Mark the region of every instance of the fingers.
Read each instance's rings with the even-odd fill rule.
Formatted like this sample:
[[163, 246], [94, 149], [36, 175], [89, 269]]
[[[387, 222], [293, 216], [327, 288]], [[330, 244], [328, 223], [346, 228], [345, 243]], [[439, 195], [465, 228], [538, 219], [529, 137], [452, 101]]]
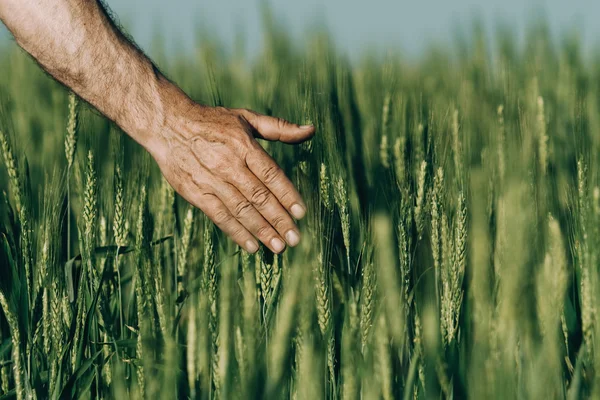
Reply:
[[300, 239], [300, 235], [295, 223], [286, 210], [272, 192], [247, 168], [238, 172], [233, 178], [231, 182], [240, 192], [266, 220], [271, 226], [275, 228], [281, 237], [285, 238], [286, 242], [292, 247], [297, 245]]
[[259, 248], [258, 244], [253, 236], [231, 213], [221, 200], [215, 196], [206, 194], [202, 196], [194, 206], [202, 209], [203, 211], [215, 224], [219, 228], [241, 247], [250, 253], [255, 253]]
[[250, 110], [240, 109], [238, 111], [258, 133], [258, 137], [266, 140], [275, 141], [279, 141], [292, 144], [302, 142], [311, 138], [315, 132], [314, 126], [310, 125], [301, 126], [289, 122], [283, 119], [262, 115]]
[[268, 247], [275, 253], [281, 253], [285, 248], [285, 243], [271, 224], [265, 220], [265, 219], [248, 199], [244, 196], [231, 184], [224, 183], [218, 187], [218, 195], [228, 209], [232, 216], [238, 220], [245, 228]]
[[287, 211], [297, 219], [302, 219], [306, 213], [306, 207], [300, 195], [292, 183], [286, 176], [282, 169], [277, 164], [258, 144], [255, 150], [248, 153], [246, 157], [246, 163], [251, 172], [265, 185]]

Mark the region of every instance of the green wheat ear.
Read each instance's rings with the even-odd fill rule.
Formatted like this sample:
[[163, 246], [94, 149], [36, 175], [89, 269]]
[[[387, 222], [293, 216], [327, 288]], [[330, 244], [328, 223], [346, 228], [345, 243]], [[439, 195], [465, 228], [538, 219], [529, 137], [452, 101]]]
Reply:
[[23, 193], [21, 187], [19, 173], [17, 169], [17, 164], [11, 144], [9, 142], [7, 135], [0, 128], [0, 147], [5, 164], [9, 179], [10, 190], [15, 201], [15, 207], [17, 212], [20, 212], [24, 200], [23, 197]]
[[[413, 62], [392, 54], [349, 61], [325, 35], [318, 35], [304, 46], [294, 43], [267, 10], [264, 51], [249, 56], [223, 51], [219, 43], [203, 40], [200, 63], [173, 53], [173, 74], [191, 98], [212, 105], [248, 108], [319, 128], [315, 138], [296, 147], [270, 142], [264, 147], [304, 198], [308, 218], [294, 222], [302, 235], [301, 245], [275, 257], [263, 248], [255, 256], [238, 248], [198, 210], [177, 195], [143, 149], [126, 136], [113, 135], [110, 123], [96, 112], [84, 114], [79, 97], [49, 80], [24, 53], [0, 49], [0, 88], [11, 100], [0, 106], [0, 193], [5, 193], [0, 206], [0, 400], [39, 398], [140, 398], [341, 400], [457, 398], [600, 398], [600, 338], [598, 328], [600, 241], [600, 96], [598, 92], [600, 62], [575, 40], [556, 40], [539, 28], [520, 43], [501, 33], [493, 49], [478, 32], [457, 51], [440, 48]], [[200, 170], [207, 154], [196, 154], [199, 168], [185, 180], [191, 189], [207, 190]], [[70, 302], [64, 275], [66, 259], [74, 267], [75, 299]], [[259, 212], [283, 236], [288, 225]], [[241, 226], [260, 237], [254, 218], [245, 218]], [[213, 180], [221, 181], [223, 171], [209, 171]], [[111, 149], [104, 148], [108, 135], [114, 143]], [[284, 207], [290, 193], [279, 193]], [[213, 140], [204, 147], [225, 145]]]
[[417, 188], [417, 194], [414, 209], [414, 218], [419, 238], [420, 238], [423, 233], [425, 220], [424, 222], [425, 190], [425, 184], [426, 176], [427, 162], [422, 160], [419, 170]]
[[406, 136], [400, 136], [396, 138], [393, 147], [394, 164], [396, 177], [398, 186], [402, 188], [406, 185], [405, 181], [407, 176], [405, 159], [406, 147]]
[[361, 347], [363, 354], [366, 353], [373, 324], [373, 320], [375, 304], [376, 282], [375, 270], [372, 260], [367, 260], [364, 266], [362, 274], [362, 280], [360, 302], [360, 323], [361, 343]]
[[9, 304], [7, 299], [2, 291], [0, 291], [0, 308], [3, 312], [10, 329], [12, 344], [12, 348], [13, 376], [15, 384], [15, 390], [17, 397], [19, 400], [27, 398], [31, 395], [26, 388], [27, 383], [25, 380], [25, 367], [23, 364], [24, 357], [21, 353], [21, 335], [19, 327], [18, 319], [14, 312], [9, 308]]
[[346, 257], [348, 272], [351, 270], [350, 259], [350, 234], [351, 230], [350, 223], [350, 213], [349, 206], [347, 185], [342, 176], [337, 176], [335, 182], [332, 182], [333, 188], [333, 195], [336, 206], [337, 205], [341, 222], [342, 233], [344, 246], [346, 250]]
[[77, 143], [78, 112], [78, 100], [76, 95], [70, 91], [68, 101], [68, 112], [67, 133], [65, 137], [65, 152], [68, 168], [70, 170], [73, 164], [74, 160]]
[[358, 375], [355, 370], [360, 361], [360, 353], [359, 349], [360, 343], [360, 323], [357, 303], [355, 297], [351, 295], [348, 311], [343, 325], [342, 338], [341, 361], [342, 389], [342, 394], [345, 399], [355, 400], [359, 398], [360, 380]]
[[84, 244], [83, 252], [85, 255], [89, 276], [92, 280], [94, 291], [98, 284], [98, 272], [95, 267], [94, 262], [94, 252], [96, 235], [98, 212], [97, 176], [95, 171], [94, 158], [92, 151], [90, 150], [87, 155], [86, 176], [84, 195], [83, 224]]
[[544, 99], [540, 96], [538, 96], [537, 101], [537, 113], [536, 120], [537, 122], [538, 150], [539, 167], [543, 174], [546, 174], [547, 170], [548, 162], [548, 143], [547, 128], [544, 105]]
[[189, 250], [189, 247], [191, 240], [194, 223], [195, 208], [190, 205], [186, 212], [183, 224], [183, 228], [180, 239], [179, 248], [177, 268], [178, 279], [178, 293], [182, 293], [185, 288], [184, 283], [187, 273], [186, 269]]
[[329, 176], [327, 171], [327, 167], [325, 163], [321, 163], [320, 168], [319, 180], [320, 200], [322, 202], [326, 209], [330, 210], [332, 206], [331, 201], [331, 185]]
[[388, 135], [389, 135], [390, 108], [391, 96], [389, 92], [385, 97], [383, 106], [382, 115], [382, 133], [380, 145], [380, 156], [381, 162], [384, 168], [388, 169], [390, 168], [389, 145]]

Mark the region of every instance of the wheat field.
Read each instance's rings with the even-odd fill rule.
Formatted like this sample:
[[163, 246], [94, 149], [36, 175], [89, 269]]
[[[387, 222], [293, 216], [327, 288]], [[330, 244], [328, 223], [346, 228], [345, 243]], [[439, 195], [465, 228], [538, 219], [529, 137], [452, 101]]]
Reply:
[[0, 189], [0, 399], [92, 398], [207, 399], [421, 399], [600, 398], [600, 336], [596, 334], [600, 282], [600, 52], [587, 51], [576, 37], [566, 35], [555, 41], [544, 23], [532, 24], [523, 44], [505, 28], [489, 39], [476, 27], [469, 38], [448, 48], [433, 48], [417, 61], [393, 53], [348, 61], [326, 34], [317, 33], [300, 44], [289, 39], [284, 28], [267, 19], [263, 53], [251, 58], [241, 50], [226, 53], [217, 39], [203, 42], [194, 53], [169, 58], [160, 49], [152, 50], [158, 65], [194, 99], [205, 104], [247, 108], [317, 127], [315, 139], [298, 146], [263, 143], [303, 194], [309, 213], [299, 225], [303, 238], [299, 246], [276, 256], [263, 249], [253, 256], [239, 249], [206, 218], [174, 193], [148, 155], [104, 118], [51, 79], [14, 44], [0, 50]]

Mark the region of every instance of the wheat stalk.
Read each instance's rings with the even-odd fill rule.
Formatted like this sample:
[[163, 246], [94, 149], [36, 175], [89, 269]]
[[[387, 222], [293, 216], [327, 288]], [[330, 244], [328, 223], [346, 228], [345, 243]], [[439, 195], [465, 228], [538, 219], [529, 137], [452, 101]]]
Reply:
[[50, 226], [51, 224], [49, 215], [46, 215], [42, 232], [42, 243], [38, 261], [37, 286], [35, 290], [38, 295], [41, 288], [42, 294], [42, 328], [43, 348], [46, 355], [50, 355], [51, 341], [51, 321], [52, 315], [50, 312], [50, 306], [49, 291], [46, 285], [49, 281], [48, 277], [50, 264]]
[[360, 354], [357, 350], [360, 342], [359, 335], [360, 324], [356, 300], [353, 295], [349, 302], [348, 313], [344, 322], [342, 333], [342, 346], [341, 363], [342, 385], [342, 399], [347, 400], [357, 400], [360, 392], [359, 382], [357, 378], [359, 374], [356, 373], [356, 368], [359, 362]]
[[5, 164], [9, 179], [10, 190], [15, 201], [15, 207], [18, 213], [20, 212], [24, 200], [22, 190], [20, 184], [20, 179], [17, 167], [17, 163], [13, 151], [6, 134], [0, 129], [0, 147]]
[[452, 115], [452, 128], [453, 150], [455, 169], [455, 175], [459, 184], [462, 182], [463, 175], [462, 154], [460, 135], [459, 122], [459, 113], [457, 109], [455, 109]]
[[[538, 313], [540, 321], [542, 334], [549, 335], [559, 323], [563, 310], [568, 277], [567, 272], [567, 263], [563, 240], [558, 222], [550, 214], [548, 217], [548, 232], [549, 242], [548, 249], [545, 256], [543, 265], [538, 278], [539, 282], [538, 286]], [[547, 298], [549, 293], [554, 295], [549, 299]]]
[[[230, 351], [232, 346], [231, 329], [233, 324], [232, 319], [233, 315], [232, 311], [233, 295], [233, 290], [232, 286], [236, 279], [233, 269], [235, 264], [232, 262], [223, 264], [222, 270], [219, 288], [219, 323], [218, 373], [220, 380], [220, 391], [219, 395], [227, 399], [231, 390], [231, 381], [229, 372], [230, 364]], [[237, 269], [237, 262], [235, 266]]]
[[506, 139], [505, 124], [504, 117], [504, 105], [499, 105], [497, 109], [498, 125], [497, 147], [498, 157], [498, 171], [499, 179], [501, 186], [504, 181], [505, 177], [506, 163], [505, 153]]
[[320, 367], [320, 354], [317, 352], [312, 343], [307, 337], [307, 335], [303, 335], [302, 347], [303, 351], [302, 357], [300, 358], [296, 375], [296, 380], [297, 396], [298, 400], [311, 400], [323, 397], [323, 391], [322, 384], [323, 380], [321, 375], [319, 375]]
[[404, 323], [407, 328], [410, 326], [409, 322], [411, 306], [411, 302], [412, 302], [410, 293], [411, 287], [411, 256], [409, 252], [410, 245], [409, 241], [409, 237], [405, 223], [404, 215], [410, 216], [410, 212], [403, 213], [401, 212], [401, 216], [398, 223], [398, 246], [401, 280], [401, 286], [403, 291], [403, 295], [405, 315]]
[[21, 339], [17, 317], [9, 308], [8, 302], [3, 292], [0, 291], [0, 306], [8, 323], [10, 329], [12, 344], [13, 377], [14, 377], [17, 399], [20, 400], [28, 398], [32, 398], [32, 396], [27, 389], [27, 385], [25, 369], [23, 365], [21, 351]]
[[413, 137], [414, 146], [413, 159], [412, 166], [417, 169], [413, 173], [418, 176], [420, 166], [423, 161], [425, 161], [425, 153], [423, 141], [423, 137], [424, 127], [422, 123], [418, 123], [417, 128], [414, 132]]
[[448, 305], [446, 317], [447, 325], [446, 324], [447, 343], [451, 343], [457, 336], [457, 332], [459, 324], [460, 312], [462, 307], [463, 295], [462, 285], [466, 266], [467, 223], [467, 214], [466, 201], [461, 191], [458, 197], [458, 205], [456, 219], [456, 224], [454, 238], [455, 242], [454, 251], [454, 256], [448, 266], [449, 270], [449, 292], [447, 301]]
[[[136, 356], [138, 360], [144, 360], [145, 351], [143, 342], [146, 331], [145, 327], [149, 304], [149, 295], [146, 294], [146, 287], [147, 283], [144, 264], [147, 262], [145, 255], [145, 245], [148, 239], [146, 235], [146, 211], [147, 191], [146, 186], [142, 184], [140, 192], [140, 201], [138, 210], [136, 236], [136, 243], [138, 250], [140, 256], [136, 268], [134, 269], [135, 289], [135, 295], [138, 325], [136, 348]], [[140, 363], [136, 369], [138, 389], [142, 398], [146, 395], [146, 367]]]
[[580, 279], [581, 305], [581, 320], [583, 335], [587, 350], [591, 355], [593, 340], [593, 333], [595, 321], [595, 315], [596, 311], [592, 299], [592, 285], [588, 261], [589, 261], [589, 252], [587, 230], [588, 201], [587, 196], [587, 166], [581, 157], [577, 162], [578, 192], [579, 218], [581, 242], [576, 243], [576, 247], [581, 275]]
[[542, 97], [538, 95], [537, 102], [537, 123], [538, 147], [538, 156], [540, 169], [542, 172], [542, 174], [546, 174], [547, 170], [548, 160], [548, 140], [546, 123], [544, 107], [544, 101]]
[[211, 337], [211, 375], [217, 397], [220, 392], [220, 388], [221, 378], [219, 374], [219, 331], [218, 308], [218, 285], [214, 251], [213, 246], [213, 227], [210, 222], [205, 221], [203, 234], [204, 246], [204, 283], [208, 298], [208, 307], [210, 312], [209, 319], [209, 330]]
[[65, 138], [65, 154], [67, 162], [67, 256], [71, 257], [70, 245], [71, 247], [71, 209], [70, 182], [71, 170], [74, 162], [77, 142], [78, 109], [78, 103], [76, 95], [72, 92], [69, 92], [68, 109], [69, 113]]
[[382, 134], [380, 148], [380, 156], [382, 164], [384, 168], [389, 169], [390, 167], [389, 149], [388, 136], [389, 129], [390, 111], [390, 107], [391, 97], [390, 93], [387, 93], [384, 99], [383, 107], [382, 112]]
[[239, 376], [241, 383], [242, 392], [248, 393], [248, 385], [247, 383], [249, 379], [248, 376], [249, 371], [248, 362], [246, 358], [247, 350], [244, 342], [244, 338], [241, 327], [239, 325], [235, 327], [235, 334], [234, 338], [235, 354], [237, 364], [239, 372]]
[[440, 284], [443, 287], [448, 286], [448, 281], [445, 273], [441, 269], [440, 263], [441, 261], [441, 251], [440, 220], [442, 212], [443, 214], [441, 201], [443, 181], [443, 171], [440, 166], [436, 171], [431, 198], [431, 243], [434, 266], [435, 278], [436, 298], [439, 305], [443, 300], [440, 295]]
[[5, 363], [0, 369], [0, 389], [3, 394], [8, 393], [9, 389], [9, 379], [10, 381], [9, 372], [9, 366]]
[[285, 361], [289, 352], [289, 342], [293, 329], [295, 318], [295, 312], [299, 299], [299, 290], [304, 280], [303, 277], [305, 275], [301, 269], [296, 268], [284, 281], [286, 289], [280, 304], [280, 309], [273, 334], [272, 339], [269, 343], [268, 353], [268, 368], [269, 374], [267, 380], [268, 393], [275, 394], [279, 389], [279, 384], [283, 378], [284, 372]]
[[[61, 309], [61, 299], [65, 298], [60, 291], [57, 279], [51, 279], [51, 297], [50, 301], [52, 320], [52, 324], [50, 325], [51, 331], [51, 346], [55, 353], [56, 354], [61, 354], [63, 350], [63, 330], [62, 328], [64, 323], [61, 317], [64, 313]], [[57, 358], [51, 361], [49, 386], [50, 390], [54, 390], [58, 373], [59, 360]]]
[[396, 138], [393, 146], [394, 164], [395, 167], [396, 181], [400, 189], [406, 185], [406, 165], [405, 161], [406, 147], [406, 136], [400, 136]]
[[338, 207], [341, 221], [343, 241], [346, 251], [346, 257], [348, 273], [351, 273], [350, 256], [350, 221], [348, 205], [348, 197], [347, 188], [345, 183], [341, 176], [338, 176], [333, 186], [334, 198], [335, 202]]
[[273, 270], [272, 265], [265, 261], [263, 256], [262, 251], [258, 251], [256, 257], [258, 265], [258, 270], [260, 274], [260, 285], [261, 293], [263, 301], [263, 315], [266, 311], [266, 307], [269, 302], [271, 298], [273, 283], [272, 285], [273, 277]]
[[424, 226], [424, 209], [423, 209], [425, 201], [425, 184], [427, 163], [424, 159], [421, 163], [418, 176], [417, 191], [417, 195], [415, 204], [414, 209], [414, 218], [419, 238], [421, 238], [423, 232]]
[[257, 324], [256, 322], [259, 316], [258, 308], [259, 306], [256, 287], [255, 274], [250, 265], [250, 255], [246, 252], [242, 250], [243, 282], [243, 324], [244, 358], [246, 365], [242, 382], [243, 387], [248, 387], [252, 382], [253, 374], [247, 366], [256, 364], [256, 355], [255, 355]]
[[382, 313], [378, 318], [377, 323], [377, 329], [375, 334], [377, 347], [376, 354], [376, 360], [375, 367], [381, 390], [381, 397], [385, 400], [389, 400], [393, 399], [392, 386], [392, 377], [391, 356], [389, 346], [388, 334], [385, 317]]
[[331, 183], [327, 171], [327, 167], [325, 163], [321, 163], [320, 168], [319, 184], [320, 192], [320, 201], [322, 202], [326, 209], [330, 210], [332, 205], [331, 204]]
[[98, 272], [95, 267], [94, 262], [95, 232], [98, 214], [97, 199], [97, 178], [94, 166], [94, 158], [91, 149], [87, 156], [86, 180], [84, 192], [83, 226], [84, 240], [84, 248], [81, 253], [84, 254], [89, 276], [92, 281], [92, 289], [95, 293], [99, 283], [98, 278]]
[[[115, 243], [118, 247], [122, 247], [126, 246], [128, 231], [126, 224], [125, 215], [123, 180], [122, 164], [116, 163], [114, 171], [114, 185], [115, 199], [113, 225], [113, 232]], [[115, 266], [116, 269], [119, 266]]]
[[70, 170], [74, 162], [74, 158], [76, 149], [77, 141], [78, 113], [78, 100], [76, 95], [70, 91], [68, 99], [68, 119], [65, 140], [65, 152], [68, 168]]
[[198, 334], [197, 327], [198, 311], [196, 308], [198, 299], [195, 293], [190, 296], [190, 301], [188, 305], [188, 320], [186, 340], [187, 341], [186, 354], [187, 378], [191, 396], [192, 398], [196, 398], [196, 383], [198, 372], [196, 367], [198, 362], [196, 358], [198, 351], [196, 347]]
[[400, 280], [398, 273], [392, 248], [392, 232], [393, 232], [390, 220], [383, 213], [379, 213], [374, 216], [372, 224], [373, 228], [373, 241], [376, 245], [375, 261], [377, 266], [377, 280], [378, 298], [383, 308], [386, 325], [390, 337], [394, 340], [394, 344], [400, 348], [403, 344], [405, 338], [404, 333], [404, 314], [407, 310], [402, 307], [403, 303], [402, 291], [399, 285]]
[[373, 315], [375, 303], [376, 282], [375, 269], [372, 261], [368, 260], [365, 264], [362, 273], [362, 279], [360, 303], [360, 321], [361, 343], [361, 349], [364, 355], [366, 350], [370, 335], [371, 329], [373, 322]]
[[[418, 358], [418, 375], [421, 386], [425, 391], [425, 374], [423, 358], [424, 352], [423, 348], [422, 335], [422, 330], [420, 318], [419, 313], [415, 311], [414, 316], [414, 331], [413, 346]], [[415, 384], [415, 391], [417, 390]]]
[[387, 134], [383, 134], [381, 138], [380, 147], [380, 157], [382, 166], [386, 169], [389, 169], [391, 165], [390, 163], [389, 146], [389, 140]]
[[329, 272], [323, 261], [323, 257], [321, 253], [319, 253], [315, 266], [315, 280], [317, 312], [319, 329], [324, 338], [327, 338], [329, 334], [331, 318], [331, 308], [329, 282]]
[[198, 366], [197, 375], [199, 375], [201, 388], [207, 389], [211, 388], [212, 377], [211, 366], [212, 340], [212, 335], [210, 329], [210, 321], [211, 315], [208, 296], [202, 295], [196, 295], [197, 312], [194, 316], [198, 319], [197, 332], [196, 336], [192, 338], [195, 342], [194, 347], [197, 349], [195, 357]]
[[5, 163], [9, 179], [10, 190], [13, 195], [20, 225], [20, 247], [25, 273], [26, 285], [30, 302], [32, 302], [33, 291], [32, 288], [33, 281], [32, 270], [32, 263], [31, 244], [32, 246], [30, 227], [30, 212], [27, 207], [25, 193], [24, 189], [25, 183], [17, 168], [17, 162], [12, 147], [6, 134], [0, 129], [0, 147]]

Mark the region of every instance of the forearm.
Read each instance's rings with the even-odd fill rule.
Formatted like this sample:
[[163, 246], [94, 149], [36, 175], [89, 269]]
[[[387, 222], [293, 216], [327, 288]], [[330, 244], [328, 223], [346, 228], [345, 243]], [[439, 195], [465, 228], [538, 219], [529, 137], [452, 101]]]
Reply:
[[126, 39], [112, 23], [97, 0], [0, 0], [0, 17], [14, 36], [17, 43], [35, 58], [40, 65], [57, 80], [63, 83], [113, 121], [142, 145], [150, 150], [159, 138], [154, 136], [163, 132], [173, 116], [169, 110], [185, 110], [193, 104], [185, 94], [160, 74], [149, 59]]
[[300, 195], [281, 169], [253, 137], [298, 144], [314, 135], [314, 127], [296, 125], [280, 119], [260, 115], [249, 110], [205, 107], [195, 103], [157, 71], [152, 62], [120, 33], [97, 0], [0, 0], [0, 18], [13, 34], [18, 44], [33, 56], [44, 69], [112, 120], [153, 155], [166, 179], [181, 196], [200, 209], [221, 229], [249, 252], [258, 251], [257, 237], [274, 252], [280, 253], [287, 245], [294, 246], [299, 242], [299, 232], [291, 216], [301, 219], [307, 209]]

